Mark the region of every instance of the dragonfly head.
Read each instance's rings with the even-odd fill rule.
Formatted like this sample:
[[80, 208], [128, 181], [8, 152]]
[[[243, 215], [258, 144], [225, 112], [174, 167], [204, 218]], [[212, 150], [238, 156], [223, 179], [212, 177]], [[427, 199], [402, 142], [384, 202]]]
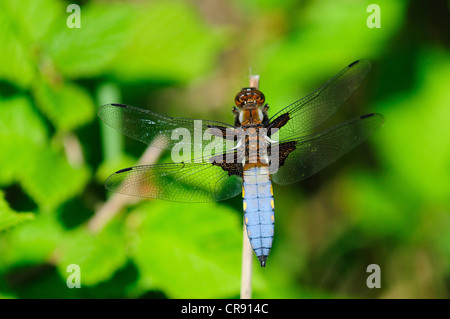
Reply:
[[265, 99], [265, 98], [264, 94], [255, 88], [251, 87], [247, 88], [244, 88], [236, 95], [235, 99], [235, 103], [238, 108], [251, 109], [252, 109], [263, 106]]

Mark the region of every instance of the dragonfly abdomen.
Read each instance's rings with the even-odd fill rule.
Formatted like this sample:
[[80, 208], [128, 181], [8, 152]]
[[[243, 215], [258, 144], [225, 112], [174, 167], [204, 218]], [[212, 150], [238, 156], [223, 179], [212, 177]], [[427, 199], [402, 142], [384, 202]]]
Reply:
[[243, 177], [243, 198], [244, 218], [247, 229], [247, 233], [252, 247], [256, 255], [260, 261], [262, 267], [264, 267], [272, 245], [274, 230], [274, 200], [271, 180], [270, 180], [268, 167], [264, 166], [255, 166], [247, 170], [244, 170]]

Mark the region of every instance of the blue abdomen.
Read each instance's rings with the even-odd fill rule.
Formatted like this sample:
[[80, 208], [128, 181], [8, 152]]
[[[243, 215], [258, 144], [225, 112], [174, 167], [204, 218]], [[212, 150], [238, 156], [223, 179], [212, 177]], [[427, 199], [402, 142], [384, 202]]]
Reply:
[[274, 201], [271, 181], [269, 175], [269, 171], [267, 167], [254, 167], [244, 172], [243, 185], [243, 198], [244, 218], [247, 228], [247, 233], [252, 247], [256, 255], [260, 261], [262, 267], [264, 267], [272, 245], [274, 230]]

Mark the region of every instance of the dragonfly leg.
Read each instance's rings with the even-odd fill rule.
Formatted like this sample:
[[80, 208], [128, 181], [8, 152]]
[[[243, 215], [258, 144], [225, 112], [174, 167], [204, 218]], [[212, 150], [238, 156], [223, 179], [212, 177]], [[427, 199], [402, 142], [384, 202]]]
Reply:
[[273, 140], [268, 136], [267, 135], [263, 137], [270, 143], [277, 143], [277, 141]]

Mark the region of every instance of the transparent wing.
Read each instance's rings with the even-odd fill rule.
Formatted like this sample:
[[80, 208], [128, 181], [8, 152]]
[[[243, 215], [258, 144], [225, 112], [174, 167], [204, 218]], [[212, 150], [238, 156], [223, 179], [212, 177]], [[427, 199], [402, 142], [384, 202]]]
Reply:
[[170, 163], [168, 164], [162, 164], [139, 166], [123, 169], [113, 174], [106, 180], [105, 185], [106, 189], [118, 193], [149, 198], [154, 198], [177, 202], [204, 202], [224, 200], [235, 196], [242, 192], [242, 180], [241, 176], [231, 175], [220, 167], [209, 163]]
[[340, 124], [318, 133], [290, 140], [279, 144], [279, 151], [281, 155], [286, 150], [288, 150], [284, 163], [272, 177], [274, 182], [284, 185], [293, 183], [304, 179], [314, 174], [324, 168], [355, 147], [360, 144], [365, 140], [373, 133], [380, 128], [384, 121], [384, 117], [379, 114], [368, 114]]
[[[98, 111], [98, 115], [105, 123], [126, 135], [147, 144], [152, 143], [153, 146], [163, 149], [172, 149], [176, 143], [180, 147], [187, 146], [193, 153], [196, 146], [198, 150], [203, 150], [206, 145], [228, 129], [233, 130], [234, 126], [219, 122], [214, 121], [198, 120], [186, 118], [174, 118], [139, 108], [122, 104], [108, 104], [100, 107]], [[224, 142], [222, 147], [219, 151], [223, 151], [225, 144]], [[158, 135], [159, 139], [155, 139]]]
[[337, 111], [343, 102], [347, 100], [360, 84], [372, 66], [369, 60], [359, 60], [349, 65], [314, 92], [288, 106], [277, 113], [270, 119], [270, 123], [275, 123], [280, 120], [287, 121], [285, 125], [280, 128], [279, 134], [279, 141], [287, 140], [311, 131], [326, 120]]

